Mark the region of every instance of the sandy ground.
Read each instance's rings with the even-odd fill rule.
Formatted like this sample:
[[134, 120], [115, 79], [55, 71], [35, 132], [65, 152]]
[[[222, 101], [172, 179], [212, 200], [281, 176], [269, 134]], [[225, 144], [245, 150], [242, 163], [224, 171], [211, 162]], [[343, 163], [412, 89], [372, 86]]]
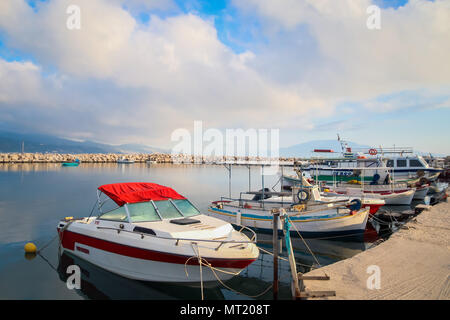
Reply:
[[[405, 228], [395, 233], [386, 241], [353, 257], [310, 272], [304, 275], [321, 275], [325, 273], [332, 278], [328, 281], [305, 281], [306, 291], [327, 291], [332, 290], [336, 292], [336, 297], [330, 297], [326, 299], [356, 299], [360, 300], [379, 299], [389, 299], [450, 300], [450, 203], [444, 202], [434, 206], [428, 211], [424, 211], [413, 220], [407, 223]], [[376, 272], [368, 268], [373, 265], [379, 266], [379, 289], [374, 288]], [[368, 279], [373, 289], [368, 289], [367, 283]]]

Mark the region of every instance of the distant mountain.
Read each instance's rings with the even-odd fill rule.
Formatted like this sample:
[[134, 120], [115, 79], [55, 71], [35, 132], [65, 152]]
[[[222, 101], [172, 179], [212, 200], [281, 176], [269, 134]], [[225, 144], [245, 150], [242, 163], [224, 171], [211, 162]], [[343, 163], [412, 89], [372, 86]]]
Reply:
[[170, 153], [170, 150], [160, 148], [145, 146], [147, 145], [137, 144], [122, 144], [114, 147], [122, 153]]
[[[342, 151], [341, 146], [339, 141], [335, 140], [314, 140], [284, 148], [280, 148], [280, 156], [285, 157], [304, 157], [319, 156], [319, 153], [313, 153], [313, 149], [330, 149], [334, 151], [339, 153]], [[348, 146], [355, 149], [367, 149], [372, 147], [367, 145], [363, 145], [348, 141], [347, 142]]]
[[38, 152], [43, 153], [124, 153], [145, 153], [164, 152], [164, 150], [143, 145], [137, 144], [125, 144], [116, 146], [107, 144], [98, 143], [90, 141], [76, 141], [43, 134], [37, 134], [25, 133], [27, 134], [0, 131], [0, 152], [22, 152], [22, 142], [24, 145], [24, 151], [30, 153], [34, 153]]
[[[90, 141], [76, 141], [57, 137], [49, 135], [26, 133], [27, 134], [9, 132], [0, 130], [0, 152], [21, 152], [23, 141], [24, 145], [24, 151], [28, 153], [71, 153], [75, 154], [80, 153], [170, 153], [170, 149], [165, 149], [148, 146], [141, 144], [128, 144], [114, 145], [98, 143]], [[284, 148], [280, 148], [280, 157], [308, 157], [325, 155], [318, 153], [313, 153], [313, 149], [331, 149], [338, 153], [341, 153], [341, 146], [338, 140], [314, 140]], [[348, 141], [348, 145], [355, 151], [366, 150], [372, 147]], [[417, 151], [415, 153], [429, 157], [429, 153]], [[445, 155], [433, 153], [433, 156], [441, 157]]]

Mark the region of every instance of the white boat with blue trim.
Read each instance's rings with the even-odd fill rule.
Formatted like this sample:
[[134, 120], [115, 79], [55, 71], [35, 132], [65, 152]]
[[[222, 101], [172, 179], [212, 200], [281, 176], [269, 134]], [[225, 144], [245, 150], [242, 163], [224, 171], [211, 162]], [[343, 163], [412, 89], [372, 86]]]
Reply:
[[[297, 230], [304, 238], [322, 238], [360, 235], [364, 233], [369, 215], [369, 207], [362, 208], [360, 200], [352, 201], [345, 200], [337, 202], [325, 203], [307, 203], [303, 197], [302, 191], [294, 187], [290, 200], [265, 198], [269, 195], [287, 195], [286, 192], [244, 192], [239, 199], [222, 198], [220, 201], [213, 202], [209, 209], [210, 215], [236, 225], [240, 225], [252, 228], [258, 232], [269, 233], [273, 232], [273, 209], [285, 208], [294, 228], [291, 231], [291, 236], [298, 236]], [[253, 199], [246, 199], [245, 196], [253, 196]], [[278, 223], [280, 231], [282, 228], [282, 224]]]

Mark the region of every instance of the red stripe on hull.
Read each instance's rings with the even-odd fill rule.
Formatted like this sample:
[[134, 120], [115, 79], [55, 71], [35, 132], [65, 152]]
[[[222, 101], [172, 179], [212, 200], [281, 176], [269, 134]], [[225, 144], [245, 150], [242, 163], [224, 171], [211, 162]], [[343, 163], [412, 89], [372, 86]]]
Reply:
[[383, 206], [383, 204], [367, 204], [363, 205], [363, 208], [368, 207], [369, 207], [369, 213], [371, 214], [375, 214], [379, 209], [379, 208]]
[[[188, 256], [180, 255], [157, 251], [139, 248], [125, 245], [76, 233], [65, 230], [62, 235], [62, 247], [73, 251], [75, 247], [75, 242], [101, 250], [117, 254], [134, 258], [168, 263], [181, 264], [185, 264], [187, 260], [192, 257]], [[243, 269], [256, 260], [257, 259], [226, 259], [210, 258], [204, 257], [213, 267], [230, 268]], [[186, 263], [189, 265], [199, 265], [197, 259], [193, 258]]]

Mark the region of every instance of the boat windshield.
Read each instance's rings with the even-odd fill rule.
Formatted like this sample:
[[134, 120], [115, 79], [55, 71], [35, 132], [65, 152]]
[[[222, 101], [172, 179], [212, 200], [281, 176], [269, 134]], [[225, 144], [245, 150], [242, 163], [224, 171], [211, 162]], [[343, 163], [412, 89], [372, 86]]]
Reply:
[[124, 207], [119, 207], [117, 208], [112, 210], [104, 213], [99, 216], [98, 219], [108, 220], [115, 221], [127, 221], [127, 215], [126, 211]]
[[190, 201], [186, 199], [181, 199], [183, 200], [173, 200], [173, 201], [178, 209], [182, 212], [183, 216], [188, 217], [196, 215], [199, 215], [200, 213], [190, 202]]
[[161, 220], [158, 215], [154, 207], [151, 202], [141, 202], [139, 203], [135, 203], [127, 204], [128, 212], [129, 210], [130, 218], [131, 222], [148, 222], [159, 221]]

